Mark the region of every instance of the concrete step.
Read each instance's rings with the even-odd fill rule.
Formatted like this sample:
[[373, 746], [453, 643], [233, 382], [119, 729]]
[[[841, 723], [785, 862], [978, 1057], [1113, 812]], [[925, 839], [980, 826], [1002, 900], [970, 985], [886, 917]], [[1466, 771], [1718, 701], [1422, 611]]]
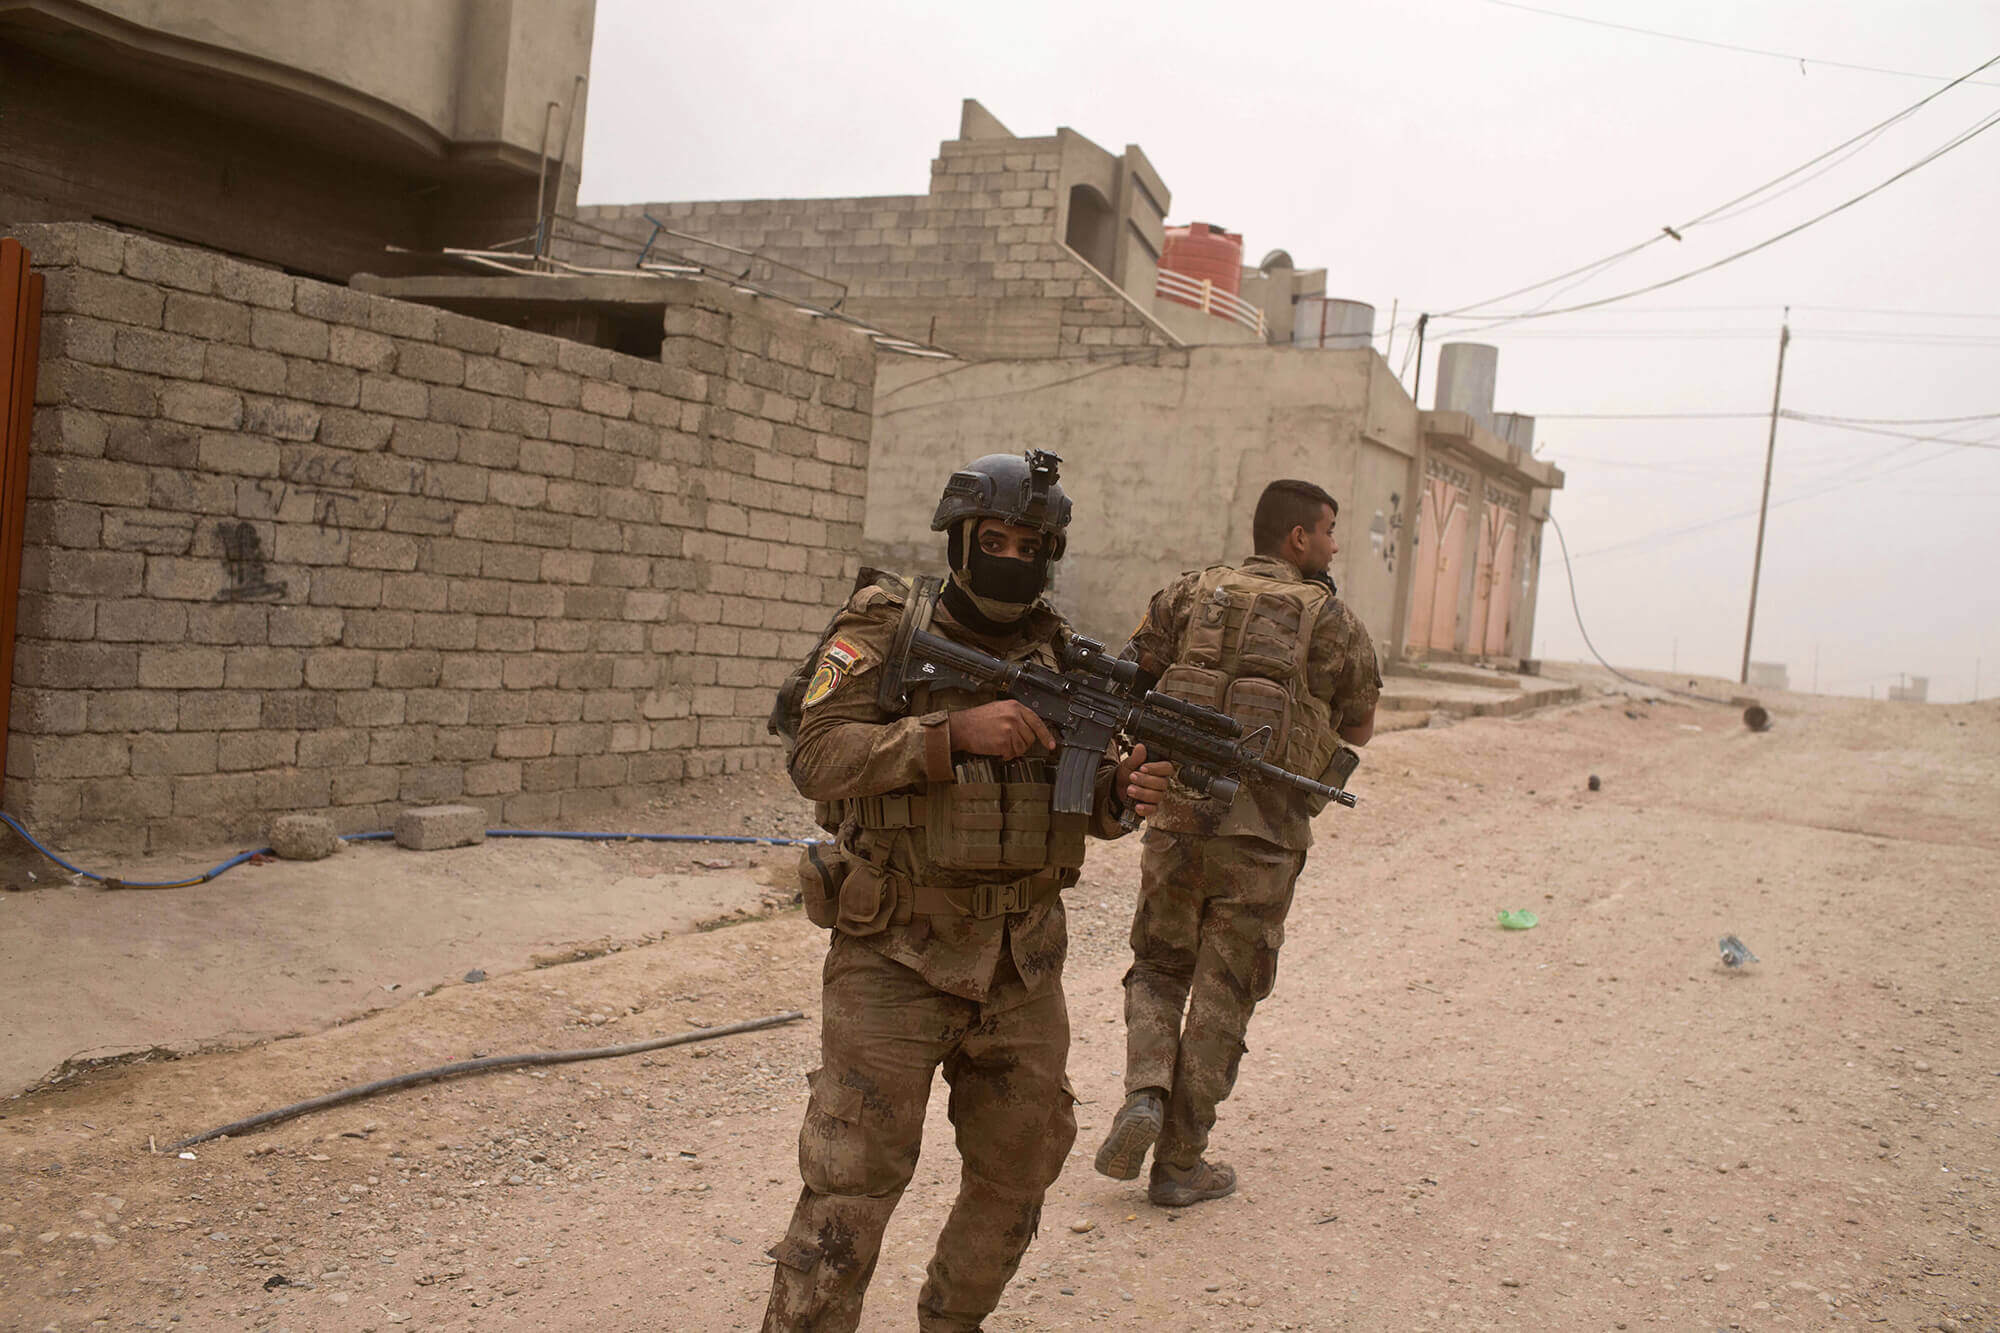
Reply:
[[1530, 678], [1519, 682], [1511, 689], [1416, 678], [1400, 674], [1385, 678], [1385, 686], [1378, 708], [1382, 714], [1410, 714], [1426, 712], [1457, 718], [1488, 716], [1516, 716], [1540, 709], [1577, 702], [1583, 697], [1581, 686]]
[[1438, 664], [1421, 662], [1392, 663], [1385, 669], [1385, 676], [1391, 675], [1432, 681], [1440, 683], [1500, 689], [1520, 689], [1524, 678], [1512, 673], [1470, 665]]

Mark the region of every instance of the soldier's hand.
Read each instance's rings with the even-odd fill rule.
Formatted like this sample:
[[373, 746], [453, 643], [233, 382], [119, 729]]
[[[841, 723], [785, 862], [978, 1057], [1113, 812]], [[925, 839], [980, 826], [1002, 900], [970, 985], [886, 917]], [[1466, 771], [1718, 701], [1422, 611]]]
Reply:
[[951, 750], [1012, 760], [1036, 749], [1054, 750], [1057, 746], [1056, 738], [1044, 722], [1030, 709], [1017, 700], [1006, 699], [951, 713], [948, 720]]
[[1117, 764], [1116, 788], [1142, 819], [1151, 815], [1168, 792], [1175, 772], [1175, 765], [1166, 761], [1146, 762], [1146, 748], [1142, 743]]

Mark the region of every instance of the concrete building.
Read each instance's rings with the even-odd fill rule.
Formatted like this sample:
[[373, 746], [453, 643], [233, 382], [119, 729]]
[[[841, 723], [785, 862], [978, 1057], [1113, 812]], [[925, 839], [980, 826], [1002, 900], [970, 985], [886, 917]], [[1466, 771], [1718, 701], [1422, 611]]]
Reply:
[[1888, 686], [1887, 695], [1888, 701], [1926, 703], [1928, 695], [1928, 676], [1907, 676], [1896, 685]]
[[1562, 472], [1490, 429], [1491, 409], [1420, 412], [1373, 349], [1217, 346], [1169, 350], [1079, 377], [1060, 362], [1005, 360], [961, 364], [946, 378], [937, 367], [885, 359], [878, 370], [863, 554], [872, 562], [902, 569], [934, 567], [937, 555], [927, 527], [940, 476], [962, 458], [1032, 446], [1062, 454], [1066, 487], [1077, 501], [1067, 556], [1059, 567], [1057, 599], [1084, 631], [1116, 643], [1136, 624], [1151, 593], [1179, 571], [1248, 555], [1251, 512], [1265, 482], [1284, 475], [1316, 479], [1342, 502], [1334, 575], [1343, 597], [1370, 628], [1384, 657], [1519, 658], [1530, 652], [1543, 520]]
[[[1373, 348], [1374, 309], [1329, 297], [1325, 269], [1300, 269], [1284, 249], [1242, 265], [1240, 236], [1217, 226], [1166, 227], [1170, 191], [1137, 145], [1115, 156], [1068, 128], [1042, 138], [1018, 138], [976, 101], [965, 101], [958, 138], [941, 144], [927, 195], [845, 199], [661, 202], [579, 209], [600, 244], [565, 248], [578, 263], [629, 267], [669, 256], [736, 265], [752, 281], [805, 283], [801, 295], [958, 357], [944, 368], [889, 356], [879, 363], [865, 535], [870, 559], [904, 570], [935, 564], [928, 523], [940, 478], [965, 457], [1032, 446], [1057, 449], [1080, 506], [1058, 594], [1084, 627], [1115, 639], [1137, 621], [1147, 595], [1179, 570], [1248, 554], [1250, 511], [1263, 484], [1281, 475], [1316, 478], [1343, 500], [1342, 555], [1335, 571], [1344, 594], [1376, 634], [1386, 657], [1524, 657], [1530, 652], [1542, 523], [1561, 471], [1533, 457], [1533, 418], [1493, 412], [1498, 353], [1470, 343], [1440, 350], [1436, 412], [1421, 412]], [[1078, 356], [1113, 359], [1080, 375], [1065, 362]]]
[[595, 0], [343, 0], [337, 4], [271, 3], [267, 0], [0, 0], [0, 218], [22, 221], [96, 220], [338, 282], [361, 270], [394, 271], [399, 263], [384, 247], [429, 251], [445, 245], [486, 245], [535, 232], [537, 199], [574, 198]]

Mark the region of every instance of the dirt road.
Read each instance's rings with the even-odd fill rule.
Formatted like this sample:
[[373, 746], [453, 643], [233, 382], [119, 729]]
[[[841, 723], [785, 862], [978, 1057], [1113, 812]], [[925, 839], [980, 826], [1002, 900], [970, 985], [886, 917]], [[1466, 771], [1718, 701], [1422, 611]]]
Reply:
[[[1088, 1167], [1119, 1092], [1122, 943], [1136, 886], [1136, 843], [1101, 848], [1071, 904], [1070, 997], [1082, 1135], [1020, 1274], [988, 1328], [1304, 1329], [1997, 1327], [1994, 1170], [2000, 1169], [2000, 961], [2000, 709], [1783, 699], [1776, 731], [1751, 736], [1728, 708], [1596, 699], [1552, 713], [1388, 735], [1369, 748], [1358, 812], [1329, 811], [1299, 893], [1276, 993], [1255, 1019], [1237, 1095], [1224, 1106], [1213, 1149], [1242, 1174], [1238, 1196], [1173, 1215]], [[799, 1007], [815, 1019], [820, 938], [795, 912], [611, 955], [447, 989], [333, 1030], [226, 1054], [104, 1071], [7, 1105], [0, 1126], [0, 1322], [11, 1328], [532, 1328], [730, 1330], [756, 1327], [774, 1241], [797, 1192], [794, 1139], [817, 1038], [811, 1023], [646, 1056], [430, 1086], [197, 1149], [192, 1162], [146, 1149], [250, 1111], [474, 1052], [595, 1045]], [[889, 1233], [866, 1327], [909, 1329], [916, 1289], [957, 1170], [939, 1095], [929, 1149]], [[1763, 961], [1725, 971], [1714, 942], [1736, 933]], [[1534, 909], [1537, 929], [1498, 931], [1501, 907]]]

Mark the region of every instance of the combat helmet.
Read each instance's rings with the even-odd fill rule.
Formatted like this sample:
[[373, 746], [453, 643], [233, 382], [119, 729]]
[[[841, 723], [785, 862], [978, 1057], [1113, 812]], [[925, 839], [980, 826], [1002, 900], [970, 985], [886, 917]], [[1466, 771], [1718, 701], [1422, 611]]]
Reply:
[[950, 534], [952, 568], [958, 568], [962, 559], [963, 521], [988, 517], [1043, 532], [1050, 539], [1044, 557], [1050, 561], [1062, 558], [1073, 504], [1058, 482], [1059, 455], [1043, 450], [1028, 450], [1024, 455], [990, 454], [975, 460], [948, 478], [930, 527]]

